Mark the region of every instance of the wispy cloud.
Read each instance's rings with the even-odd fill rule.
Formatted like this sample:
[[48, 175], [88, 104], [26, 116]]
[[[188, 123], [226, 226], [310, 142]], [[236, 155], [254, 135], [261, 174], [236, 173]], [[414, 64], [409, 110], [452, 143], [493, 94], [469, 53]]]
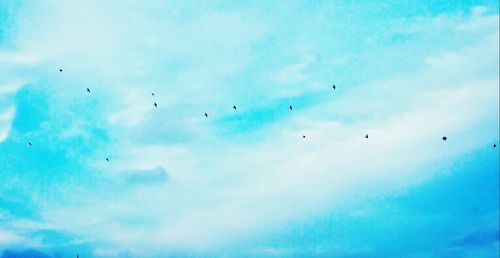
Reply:
[[[487, 7], [472, 9], [469, 14], [414, 15], [403, 20], [390, 16], [365, 28], [361, 7], [334, 3], [307, 7], [263, 6], [259, 4], [230, 4], [221, 6], [160, 3], [145, 5], [129, 2], [114, 5], [98, 2], [75, 3], [48, 1], [22, 5], [17, 17], [14, 50], [0, 53], [0, 67], [8, 67], [9, 77], [0, 87], [0, 114], [0, 149], [14, 153], [0, 158], [16, 166], [0, 166], [12, 179], [0, 185], [0, 189], [15, 189], [25, 195], [36, 212], [28, 218], [9, 218], [3, 223], [16, 233], [4, 232], [5, 247], [32, 236], [36, 231], [49, 230], [70, 236], [71, 242], [88, 244], [96, 257], [112, 257], [118, 254], [156, 256], [166, 253], [199, 254], [238, 253], [229, 246], [244, 246], [249, 241], [280, 230], [288, 224], [324, 214], [332, 214], [356, 200], [382, 199], [440, 177], [455, 165], [459, 157], [485, 147], [498, 140], [498, 14], [490, 14]], [[244, 253], [268, 256], [290, 256], [301, 254], [368, 256], [383, 253], [375, 247], [340, 246], [327, 250], [302, 247], [292, 248], [264, 244]], [[29, 136], [37, 141], [29, 151], [16, 147]], [[370, 217], [372, 210], [352, 208], [352, 217]], [[22, 132], [23, 118], [29, 115], [36, 126]], [[57, 238], [44, 237], [44, 246], [58, 247]], [[348, 15], [329, 16], [343, 8], [355, 10]], [[295, 14], [302, 23], [289, 21]], [[439, 140], [445, 135], [450, 139], [446, 142]], [[360, 31], [344, 31], [356, 27]]]

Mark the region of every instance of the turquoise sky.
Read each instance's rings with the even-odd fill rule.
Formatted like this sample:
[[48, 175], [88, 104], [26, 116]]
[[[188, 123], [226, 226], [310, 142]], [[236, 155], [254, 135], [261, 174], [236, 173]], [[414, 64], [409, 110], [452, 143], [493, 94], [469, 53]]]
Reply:
[[499, 152], [499, 105], [499, 1], [90, 1], [44, 1], [0, 1], [0, 258], [23, 257], [211, 257], [499, 257]]

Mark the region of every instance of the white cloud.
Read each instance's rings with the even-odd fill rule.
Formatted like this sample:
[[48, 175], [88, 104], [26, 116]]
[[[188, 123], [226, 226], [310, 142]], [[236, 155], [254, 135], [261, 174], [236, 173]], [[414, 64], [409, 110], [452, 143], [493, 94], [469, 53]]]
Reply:
[[2, 83], [0, 87], [0, 93], [1, 95], [0, 96], [9, 94], [13, 94], [19, 90], [22, 87], [23, 83], [19, 82], [10, 82], [6, 83]]
[[11, 129], [11, 124], [15, 114], [15, 108], [13, 107], [9, 107], [8, 109], [2, 112], [1, 108], [0, 111], [0, 143], [4, 141], [8, 136]]
[[314, 61], [314, 56], [308, 55], [303, 57], [303, 58], [300, 62], [293, 64], [280, 68], [276, 71], [274, 73], [272, 78], [275, 82], [283, 84], [297, 83], [305, 80], [309, 77], [304, 74], [304, 70]]
[[[186, 23], [158, 22], [163, 13], [150, 17], [135, 9], [139, 6], [93, 8], [77, 4], [54, 2], [39, 11], [36, 7], [29, 19], [43, 22], [37, 26], [45, 31], [28, 29], [21, 47], [36, 53], [44, 53], [44, 64], [50, 67], [63, 66], [65, 73], [53, 81], [60, 82], [49, 90], [53, 98], [64, 103], [70, 90], [63, 87], [74, 80], [83, 85], [92, 85], [92, 97], [105, 103], [98, 113], [103, 115], [113, 139], [110, 145], [83, 159], [95, 169], [111, 175], [102, 184], [116, 191], [94, 193], [77, 185], [67, 193], [65, 202], [45, 203], [41, 210], [42, 221], [16, 224], [16, 229], [55, 229], [79, 236], [85, 241], [110, 243], [118, 249], [96, 248], [95, 255], [111, 256], [120, 249], [146, 255], [165, 250], [205, 250], [216, 249], [234, 241], [272, 231], [275, 225], [334, 208], [354, 198], [369, 198], [409, 187], [432, 177], [440, 169], [418, 170], [443, 159], [442, 167], [449, 166], [448, 159], [485, 145], [497, 135], [498, 99], [498, 73], [491, 73], [490, 68], [498, 69], [498, 29], [480, 37], [475, 45], [458, 51], [453, 50], [426, 59], [426, 68], [413, 74], [369, 83], [347, 92], [342, 98], [310, 108], [263, 129], [260, 135], [244, 142], [214, 135], [214, 122], [202, 116], [204, 109], [216, 110], [219, 100], [227, 101], [231, 94], [219, 83], [244, 68], [251, 56], [249, 48], [265, 31], [257, 20], [244, 20], [246, 13], [228, 15], [211, 11]], [[168, 183], [122, 190], [112, 180], [123, 171], [148, 171], [161, 166], [160, 177], [168, 172]], [[316, 58], [307, 55], [302, 61], [275, 71], [275, 81], [282, 83], [302, 82], [308, 77], [305, 70]], [[167, 130], [169, 139], [178, 134], [189, 135], [186, 140], [165, 144], [162, 140], [143, 142], [147, 135], [161, 135]], [[161, 59], [175, 59], [181, 67], [184, 61], [195, 65], [168, 74], [169, 64], [153, 57]], [[62, 138], [81, 134], [76, 123], [67, 129]], [[112, 162], [102, 161], [104, 151], [113, 153]], [[3, 116], [7, 122], [12, 119], [15, 109], [9, 109]], [[475, 129], [480, 132], [480, 138], [470, 137]], [[439, 139], [444, 135], [450, 136], [446, 144]], [[156, 110], [151, 104], [156, 101], [160, 105]], [[355, 121], [346, 122], [344, 117], [352, 117]], [[159, 34], [169, 35], [167, 42]], [[161, 23], [161, 28], [147, 29]], [[11, 234], [4, 239], [16, 240]], [[368, 140], [363, 137], [366, 132], [371, 136]], [[149, 92], [157, 93], [153, 99]]]
[[[286, 123], [268, 128], [261, 142], [240, 144], [235, 148], [233, 143], [219, 139], [218, 143], [198, 149], [199, 142], [167, 147], [130, 145], [122, 153], [123, 164], [158, 164], [171, 170], [172, 180], [168, 186], [151, 188], [129, 193], [126, 197], [95, 203], [84, 216], [89, 223], [78, 227], [72, 217], [77, 211], [72, 207], [61, 207], [44, 213], [44, 217], [53, 223], [57, 221], [71, 231], [92, 238], [111, 242], [134, 252], [148, 253], [165, 248], [207, 250], [220, 247], [239, 239], [262, 233], [283, 221], [318, 213], [355, 198], [367, 198], [391, 192], [427, 180], [440, 171], [438, 167], [426, 171], [418, 169], [442, 161], [442, 167], [450, 165], [448, 158], [485, 146], [496, 136], [494, 116], [498, 102], [498, 78], [486, 76], [476, 69], [476, 75], [459, 84], [454, 80], [442, 79], [451, 64], [447, 55], [433, 59], [426, 69], [415, 74], [410, 81], [390, 80], [378, 83], [374, 89], [381, 91], [384, 102], [372, 97], [371, 91], [353, 93], [345, 98], [358, 103], [364, 102], [368, 106], [377, 110], [405, 102], [400, 110], [384, 113], [389, 115], [348, 124], [327, 118], [337, 111], [330, 106], [337, 106], [337, 102], [328, 103], [303, 112]], [[475, 48], [476, 54], [471, 54], [472, 49], [454, 53], [452, 63], [475, 66], [466, 60], [482, 54], [483, 48]], [[123, 214], [130, 218], [138, 218], [154, 228], [125, 225], [117, 221]], [[394, 83], [405, 83], [404, 87], [396, 91], [393, 87]], [[446, 142], [439, 140], [444, 134], [450, 139]], [[362, 104], [349, 109], [365, 109]], [[477, 129], [481, 137], [472, 136]], [[322, 119], [318, 119], [315, 113], [322, 113]], [[367, 140], [363, 137], [366, 132], [371, 137]], [[302, 134], [308, 135], [306, 141], [301, 138]], [[391, 91], [390, 99], [383, 95]], [[111, 220], [115, 223], [101, 223]]]
[[0, 230], [0, 247], [8, 247], [14, 245], [19, 244], [25, 241], [21, 236], [18, 236], [18, 235], [11, 232]]
[[10, 66], [19, 66], [21, 65], [25, 67], [27, 66], [31, 66], [35, 65], [40, 62], [40, 58], [37, 56], [32, 54], [26, 53], [18, 53], [14, 52], [0, 51], [0, 66], [6, 66], [7, 63]]
[[26, 81], [16, 78], [15, 71], [19, 65], [31, 65], [35, 63], [35, 60], [28, 60], [31, 56], [17, 55], [13, 53], [5, 53], [0, 51], [0, 123], [0, 144], [7, 139], [11, 130], [11, 125], [16, 113], [16, 108], [14, 98], [16, 93], [21, 89], [25, 82]]

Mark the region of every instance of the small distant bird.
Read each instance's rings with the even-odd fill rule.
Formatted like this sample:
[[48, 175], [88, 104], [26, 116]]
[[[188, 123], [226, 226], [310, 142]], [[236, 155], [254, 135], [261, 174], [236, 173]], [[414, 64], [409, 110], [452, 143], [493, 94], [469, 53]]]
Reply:
[[58, 70], [61, 72], [64, 70], [60, 69]]
[[86, 91], [89, 93], [90, 93], [90, 89], [88, 87]]
[[233, 109], [236, 110], [238, 108], [234, 105], [233, 104]]
[[444, 135], [442, 138], [443, 141], [446, 141], [447, 139], [446, 135], [445, 137]]
[[301, 137], [305, 139], [307, 137], [304, 135]]
[[28, 143], [31, 148], [32, 144], [32, 143], [30, 142]]
[[495, 145], [494, 143], [493, 148], [496, 148], [496, 144]]
[[208, 114], [207, 113], [203, 114], [206, 116], [204, 117], [208, 117]]
[[290, 105], [289, 108], [291, 111], [293, 109], [292, 105]]
[[367, 140], [369, 138], [368, 134], [366, 134], [365, 137]]
[[153, 93], [150, 94], [153, 96], [155, 96], [155, 94]]
[[106, 161], [109, 162], [109, 158], [106, 158]]
[[335, 91], [336, 88], [336, 85], [334, 83], [332, 87]]
[[154, 106], [157, 107], [157, 103], [155, 101]]

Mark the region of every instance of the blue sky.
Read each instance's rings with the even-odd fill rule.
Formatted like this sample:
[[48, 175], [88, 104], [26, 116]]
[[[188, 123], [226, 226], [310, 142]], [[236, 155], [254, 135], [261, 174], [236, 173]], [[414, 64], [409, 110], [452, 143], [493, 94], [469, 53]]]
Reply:
[[493, 143], [499, 146], [499, 1], [263, 1], [150, 1], [146, 4], [133, 1], [0, 1], [0, 257], [153, 257], [499, 257], [499, 154]]

